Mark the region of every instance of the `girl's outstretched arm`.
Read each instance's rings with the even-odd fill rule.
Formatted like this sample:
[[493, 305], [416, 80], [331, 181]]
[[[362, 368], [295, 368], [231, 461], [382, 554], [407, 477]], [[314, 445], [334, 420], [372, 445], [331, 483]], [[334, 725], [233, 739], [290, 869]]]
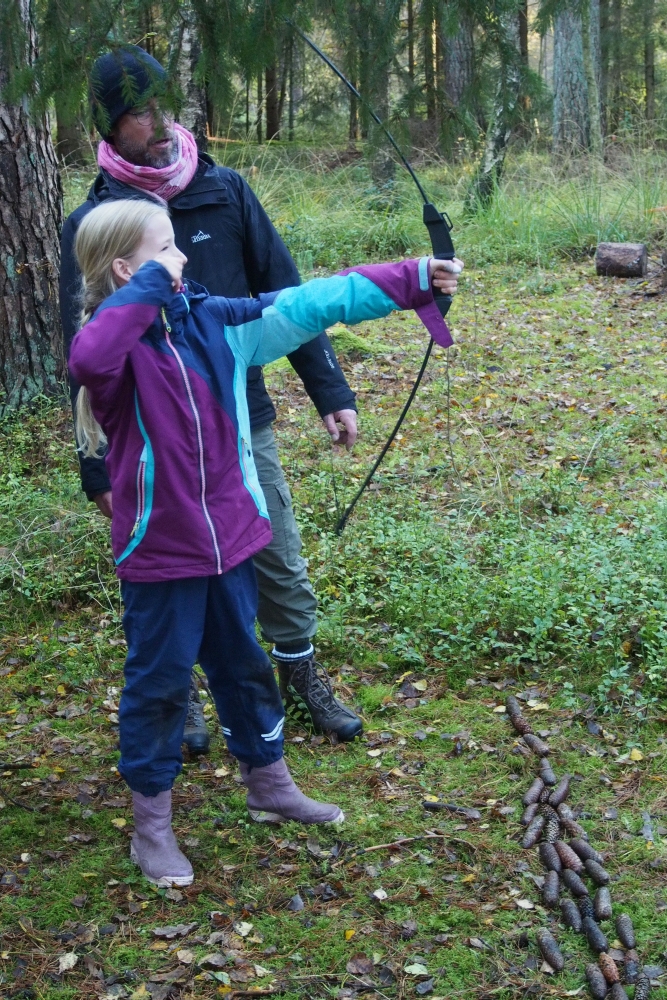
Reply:
[[170, 301], [173, 295], [172, 277], [163, 265], [153, 260], [140, 267], [127, 284], [106, 299], [98, 309], [91, 320], [74, 337], [70, 350], [69, 367], [75, 379], [82, 385], [93, 387], [99, 383], [108, 384], [109, 380], [122, 372], [126, 358], [137, 342], [156, 318], [162, 306]]
[[[281, 290], [262, 310], [261, 321], [228, 328], [228, 334], [236, 340], [237, 348], [250, 365], [268, 363], [290, 352], [313, 337], [321, 330], [338, 322], [353, 324], [385, 316], [394, 310], [415, 309], [434, 339], [445, 346], [451, 344], [451, 336], [434, 302], [430, 278], [438, 263], [426, 258], [392, 264], [364, 265], [326, 279], [315, 279], [300, 286]], [[463, 265], [458, 262], [444, 262], [446, 267], [458, 273]], [[438, 271], [438, 285], [442, 285], [442, 271]], [[451, 283], [455, 286], [455, 275], [450, 273]]]

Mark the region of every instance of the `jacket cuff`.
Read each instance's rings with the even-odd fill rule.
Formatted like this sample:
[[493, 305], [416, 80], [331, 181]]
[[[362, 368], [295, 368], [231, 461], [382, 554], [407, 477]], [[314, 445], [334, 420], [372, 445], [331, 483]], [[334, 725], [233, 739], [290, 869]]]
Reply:
[[453, 338], [434, 300], [428, 268], [428, 257], [420, 260], [413, 259], [399, 262], [373, 265], [362, 265], [347, 269], [341, 273], [346, 274], [353, 270], [362, 274], [375, 284], [403, 310], [414, 309], [434, 341], [445, 348], [453, 345]]

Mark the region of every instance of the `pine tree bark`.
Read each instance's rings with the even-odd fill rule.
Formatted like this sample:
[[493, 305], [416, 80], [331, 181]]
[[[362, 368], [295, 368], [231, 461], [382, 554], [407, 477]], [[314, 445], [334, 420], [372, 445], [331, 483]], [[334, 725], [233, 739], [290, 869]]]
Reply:
[[587, 88], [586, 93], [588, 105], [589, 135], [589, 147], [592, 154], [597, 157], [602, 156], [602, 127], [600, 93], [601, 62], [600, 53], [600, 13], [599, 0], [583, 0], [582, 7], [582, 44]]
[[603, 135], [607, 134], [609, 130], [609, 61], [610, 57], [609, 34], [609, 0], [600, 0], [599, 4], [600, 14], [600, 94], [601, 124]]
[[654, 0], [645, 0], [644, 9], [644, 73], [645, 95], [645, 116], [648, 123], [655, 120], [655, 97], [656, 85], [655, 62], [655, 39], [653, 33], [654, 7]]
[[183, 96], [183, 103], [179, 116], [180, 124], [194, 135], [199, 151], [206, 152], [208, 143], [207, 134], [208, 117], [206, 88], [197, 79], [197, 69], [202, 51], [193, 10], [188, 3], [181, 7], [181, 20], [177, 29], [177, 36], [173, 41], [176, 57], [176, 70], [179, 87]]
[[55, 104], [56, 116], [56, 150], [59, 161], [64, 165], [78, 168], [86, 165], [86, 142], [81, 123], [78, 116], [73, 116], [56, 94]]
[[492, 116], [487, 132], [483, 156], [466, 196], [466, 208], [473, 211], [480, 204], [488, 204], [502, 176], [507, 149], [513, 128], [516, 123], [521, 81], [518, 17], [507, 15], [501, 19], [499, 44], [500, 74], [495, 96]]
[[263, 75], [261, 69], [257, 76], [257, 108], [256, 127], [257, 143], [261, 144], [263, 140], [263, 112], [264, 108], [263, 87]]
[[463, 102], [466, 94], [472, 85], [474, 76], [474, 46], [472, 21], [465, 13], [461, 11], [458, 29], [455, 34], [444, 37], [442, 41], [444, 69], [444, 85], [446, 98], [454, 108], [458, 109]]
[[435, 58], [434, 45], [434, 14], [432, 0], [423, 0], [422, 13], [423, 49], [427, 119], [433, 123], [436, 118]]
[[[60, 262], [59, 234], [62, 223], [62, 190], [48, 121], [45, 115], [31, 115], [26, 101], [12, 105], [0, 96], [0, 287], [0, 412], [16, 408], [41, 394], [54, 394], [61, 390], [65, 374], [64, 358], [58, 304], [57, 282]], [[31, 0], [17, 0], [18, 11], [25, 34], [24, 63], [30, 65], [36, 60], [37, 51]], [[0, 47], [0, 95], [9, 81], [9, 54]]]
[[278, 74], [276, 62], [274, 61], [265, 69], [266, 114], [266, 140], [280, 140], [279, 92]]
[[554, 90], [553, 135], [554, 151], [560, 155], [588, 149], [590, 144], [590, 126], [588, 88], [584, 54], [582, 16], [576, 8], [569, 6], [560, 10], [555, 19], [554, 30]]

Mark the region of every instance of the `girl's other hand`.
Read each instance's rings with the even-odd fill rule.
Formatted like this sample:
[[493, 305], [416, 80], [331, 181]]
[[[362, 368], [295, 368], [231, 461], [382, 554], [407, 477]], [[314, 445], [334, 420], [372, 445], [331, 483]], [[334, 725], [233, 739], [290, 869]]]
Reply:
[[457, 291], [458, 275], [463, 269], [464, 265], [462, 261], [457, 258], [450, 260], [440, 260], [432, 258], [429, 262], [431, 278], [433, 286], [441, 292], [445, 294], [453, 295]]
[[188, 259], [174, 246], [156, 253], [152, 259], [164, 266], [169, 273], [172, 280], [172, 286], [174, 291], [178, 292], [182, 285], [182, 274], [184, 265]]

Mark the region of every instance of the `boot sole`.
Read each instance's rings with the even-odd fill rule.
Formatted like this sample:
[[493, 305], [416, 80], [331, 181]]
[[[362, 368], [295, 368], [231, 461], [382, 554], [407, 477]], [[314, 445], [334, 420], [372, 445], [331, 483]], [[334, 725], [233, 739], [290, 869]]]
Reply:
[[[292, 821], [290, 818], [277, 813], [258, 810], [249, 809], [249, 815], [255, 822], [279, 824]], [[345, 815], [340, 809], [338, 814], [334, 819], [315, 824], [318, 825], [329, 825], [337, 827], [342, 826], [345, 821]], [[307, 825], [316, 825], [312, 823]]]
[[164, 876], [156, 878], [145, 873], [136, 854], [131, 850], [130, 860], [140, 868], [143, 876], [146, 880], [160, 888], [169, 888], [173, 886], [178, 887], [186, 887], [192, 884], [194, 878], [194, 874], [187, 876]]

